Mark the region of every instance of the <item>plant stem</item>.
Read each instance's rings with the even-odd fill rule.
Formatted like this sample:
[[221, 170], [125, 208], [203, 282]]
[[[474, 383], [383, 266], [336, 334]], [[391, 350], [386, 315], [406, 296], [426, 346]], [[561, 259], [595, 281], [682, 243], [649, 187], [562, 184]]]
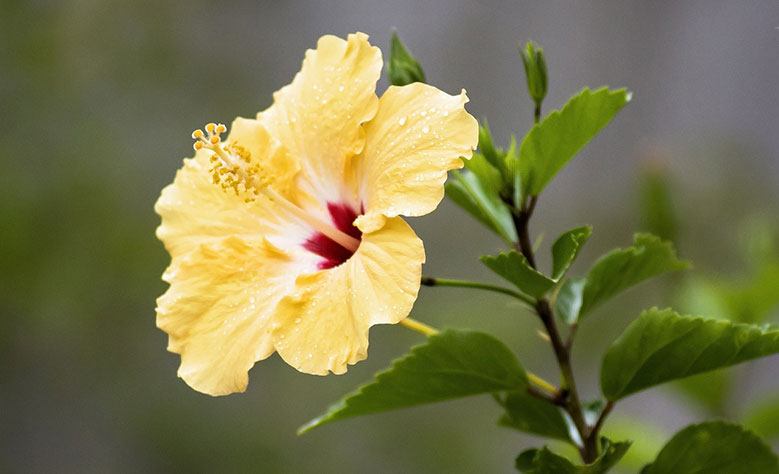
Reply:
[[494, 285], [484, 283], [462, 280], [446, 279], [427, 277], [422, 276], [421, 285], [433, 287], [436, 286], [462, 287], [478, 289], [496, 292], [512, 296], [522, 301], [532, 308], [535, 306], [535, 300], [530, 297], [513, 290]]
[[551, 395], [558, 398], [561, 394], [560, 390], [553, 385], [542, 378], [526, 370], [527, 379], [532, 383], [543, 389]]
[[400, 321], [400, 324], [408, 328], [418, 332], [426, 336], [437, 334], [439, 331], [432, 327], [413, 319], [409, 317], [407, 317]]
[[521, 209], [512, 213], [513, 219], [519, 239], [519, 246], [518, 250], [523, 254], [533, 268], [536, 268], [536, 265], [532, 248], [532, 243], [529, 234], [529, 220], [535, 208], [537, 201], [537, 196], [532, 196], [529, 201], [525, 203]]
[[614, 402], [609, 399], [606, 404], [592, 428], [589, 436], [592, 438], [597, 438], [600, 430], [606, 418], [612, 410], [614, 406]]
[[582, 459], [587, 463], [594, 461], [598, 454], [597, 444], [593, 447], [588, 439], [589, 428], [585, 420], [575, 381], [570, 359], [570, 352], [566, 347], [560, 336], [551, 307], [546, 299], [541, 299], [536, 306], [537, 312], [549, 335], [556, 358], [561, 371], [564, 385], [563, 389], [565, 396], [563, 406], [569, 414], [583, 442]]
[[559, 390], [557, 395], [551, 395], [544, 391], [540, 390], [530, 385], [527, 389], [528, 394], [534, 397], [539, 398], [548, 402], [560, 406], [560, 397]]
[[[546, 298], [537, 300], [534, 307], [546, 330], [561, 372], [563, 384], [561, 396], [554, 402], [563, 407], [570, 416], [581, 438], [580, 454], [583, 461], [588, 464], [594, 462], [599, 454], [597, 439], [599, 429], [614, 404], [610, 402], [601, 414], [595, 426], [591, 427], [586, 423], [571, 364], [571, 348], [574, 332], [570, 333], [567, 341], [563, 342], [557, 327], [553, 309]], [[529, 222], [537, 202], [537, 196], [533, 196], [524, 202], [521, 208], [513, 210], [514, 221], [519, 241], [517, 247], [533, 268], [537, 269], [529, 234]]]

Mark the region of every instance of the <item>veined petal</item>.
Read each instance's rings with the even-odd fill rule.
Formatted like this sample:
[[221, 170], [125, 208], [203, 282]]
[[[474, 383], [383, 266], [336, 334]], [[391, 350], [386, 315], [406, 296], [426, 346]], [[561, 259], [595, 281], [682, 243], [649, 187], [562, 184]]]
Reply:
[[463, 108], [468, 99], [464, 91], [458, 96], [452, 96], [426, 84], [414, 83], [403, 87], [390, 87], [380, 99], [378, 112], [372, 120], [364, 125], [366, 141], [362, 154], [354, 160], [360, 196], [365, 207], [365, 214], [357, 219], [356, 224], [363, 232], [371, 232], [381, 227], [386, 217], [424, 215], [434, 210], [444, 196], [444, 185], [448, 170], [464, 166], [460, 158], [470, 158], [478, 142], [478, 122]]
[[316, 197], [320, 203], [350, 201], [354, 200], [353, 190], [343, 189], [344, 173], [347, 160], [362, 150], [365, 141], [361, 124], [375, 116], [378, 100], [374, 90], [383, 65], [380, 50], [369, 44], [367, 34], [355, 33], [346, 40], [332, 36], [324, 36], [318, 40], [317, 49], [307, 51], [301, 70], [291, 84], [274, 93], [274, 105], [257, 115], [273, 136], [286, 146], [293, 157], [299, 161], [302, 173], [297, 181], [302, 191]]
[[272, 138], [261, 122], [255, 119], [239, 117], [232, 122], [227, 142], [232, 144], [236, 144], [246, 149], [255, 157], [261, 161], [264, 172], [273, 179], [272, 187], [286, 197], [292, 196], [293, 192], [294, 179], [300, 169], [298, 162], [289, 154], [288, 150], [273, 137]]
[[411, 310], [420, 286], [421, 266], [425, 258], [422, 242], [402, 218], [389, 218], [384, 226], [374, 233], [363, 234], [360, 246], [355, 254], [340, 266], [312, 274], [302, 275], [296, 281], [297, 291], [280, 302], [273, 317], [273, 341], [279, 355], [289, 364], [305, 373], [325, 375], [330, 371], [336, 374], [345, 373], [348, 364], [353, 364], [367, 357], [369, 327], [375, 324], [394, 324], [405, 318]]
[[[163, 219], [157, 230], [157, 235], [173, 258], [195, 250], [202, 243], [220, 239], [231, 235], [249, 238], [260, 238], [271, 235], [278, 235], [287, 238], [294, 235], [304, 239], [308, 231], [297, 222], [281, 212], [268, 200], [259, 199], [254, 202], [245, 202], [246, 196], [228, 192], [212, 182], [211, 169], [213, 165], [209, 160], [213, 152], [204, 149], [197, 152], [194, 158], [184, 160], [184, 165], [177, 173], [173, 183], [164, 188], [155, 205], [155, 210]], [[267, 132], [260, 128], [253, 132], [251, 143], [246, 143], [257, 156], [272, 164], [286, 162], [284, 149], [279, 147], [273, 148]], [[247, 142], [243, 137], [249, 133], [239, 133], [238, 137]], [[295, 171], [279, 166], [280, 170], [290, 172]]]
[[276, 248], [264, 240], [249, 242], [237, 237], [229, 237], [219, 242], [203, 245], [191, 253], [174, 259], [162, 278], [172, 285], [157, 301], [157, 326], [169, 334], [168, 350], [181, 354], [181, 363], [178, 373], [193, 389], [212, 395], [221, 395], [244, 391], [248, 382], [248, 372], [255, 362], [266, 358], [274, 352], [270, 328], [271, 315], [276, 303], [293, 288], [295, 274], [300, 272], [292, 255]]

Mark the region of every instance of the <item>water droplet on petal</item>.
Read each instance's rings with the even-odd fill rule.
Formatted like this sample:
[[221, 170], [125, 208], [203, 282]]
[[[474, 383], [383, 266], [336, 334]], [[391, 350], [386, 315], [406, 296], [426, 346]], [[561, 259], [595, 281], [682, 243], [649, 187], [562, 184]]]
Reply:
[[398, 122], [398, 123], [400, 126], [404, 126], [406, 122], [406, 117], [401, 117]]
[[423, 133], [428, 133], [430, 131], [430, 127], [426, 125], [422, 128]]

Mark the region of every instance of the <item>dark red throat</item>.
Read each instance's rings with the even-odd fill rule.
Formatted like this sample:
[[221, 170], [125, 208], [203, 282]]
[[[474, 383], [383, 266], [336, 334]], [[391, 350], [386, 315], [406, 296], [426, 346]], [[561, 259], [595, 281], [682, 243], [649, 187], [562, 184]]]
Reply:
[[[323, 259], [318, 265], [318, 269], [327, 269], [335, 267], [341, 264], [350, 258], [354, 253], [318, 231], [304, 243], [303, 247], [313, 253], [322, 257]], [[334, 226], [339, 230], [361, 241], [362, 232], [352, 224], [359, 214], [346, 204], [327, 203], [327, 208]]]

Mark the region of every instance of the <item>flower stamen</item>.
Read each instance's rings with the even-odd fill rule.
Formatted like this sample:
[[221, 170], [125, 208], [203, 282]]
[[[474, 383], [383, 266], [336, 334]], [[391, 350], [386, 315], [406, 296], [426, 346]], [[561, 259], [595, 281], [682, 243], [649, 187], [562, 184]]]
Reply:
[[224, 124], [207, 123], [205, 127], [205, 133], [200, 129], [193, 131], [192, 137], [195, 141], [193, 146], [196, 151], [206, 148], [214, 153], [209, 160], [213, 165], [210, 171], [213, 183], [222, 187], [226, 191], [231, 190], [237, 195], [245, 194], [247, 203], [251, 202], [261, 195], [269, 199], [294, 216], [308, 224], [316, 230], [352, 252], [356, 251], [359, 246], [360, 241], [315, 216], [311, 215], [287, 199], [271, 187], [272, 177], [264, 170], [260, 161], [253, 158], [249, 151], [235, 143], [223, 145], [221, 141], [221, 136], [227, 129]]

